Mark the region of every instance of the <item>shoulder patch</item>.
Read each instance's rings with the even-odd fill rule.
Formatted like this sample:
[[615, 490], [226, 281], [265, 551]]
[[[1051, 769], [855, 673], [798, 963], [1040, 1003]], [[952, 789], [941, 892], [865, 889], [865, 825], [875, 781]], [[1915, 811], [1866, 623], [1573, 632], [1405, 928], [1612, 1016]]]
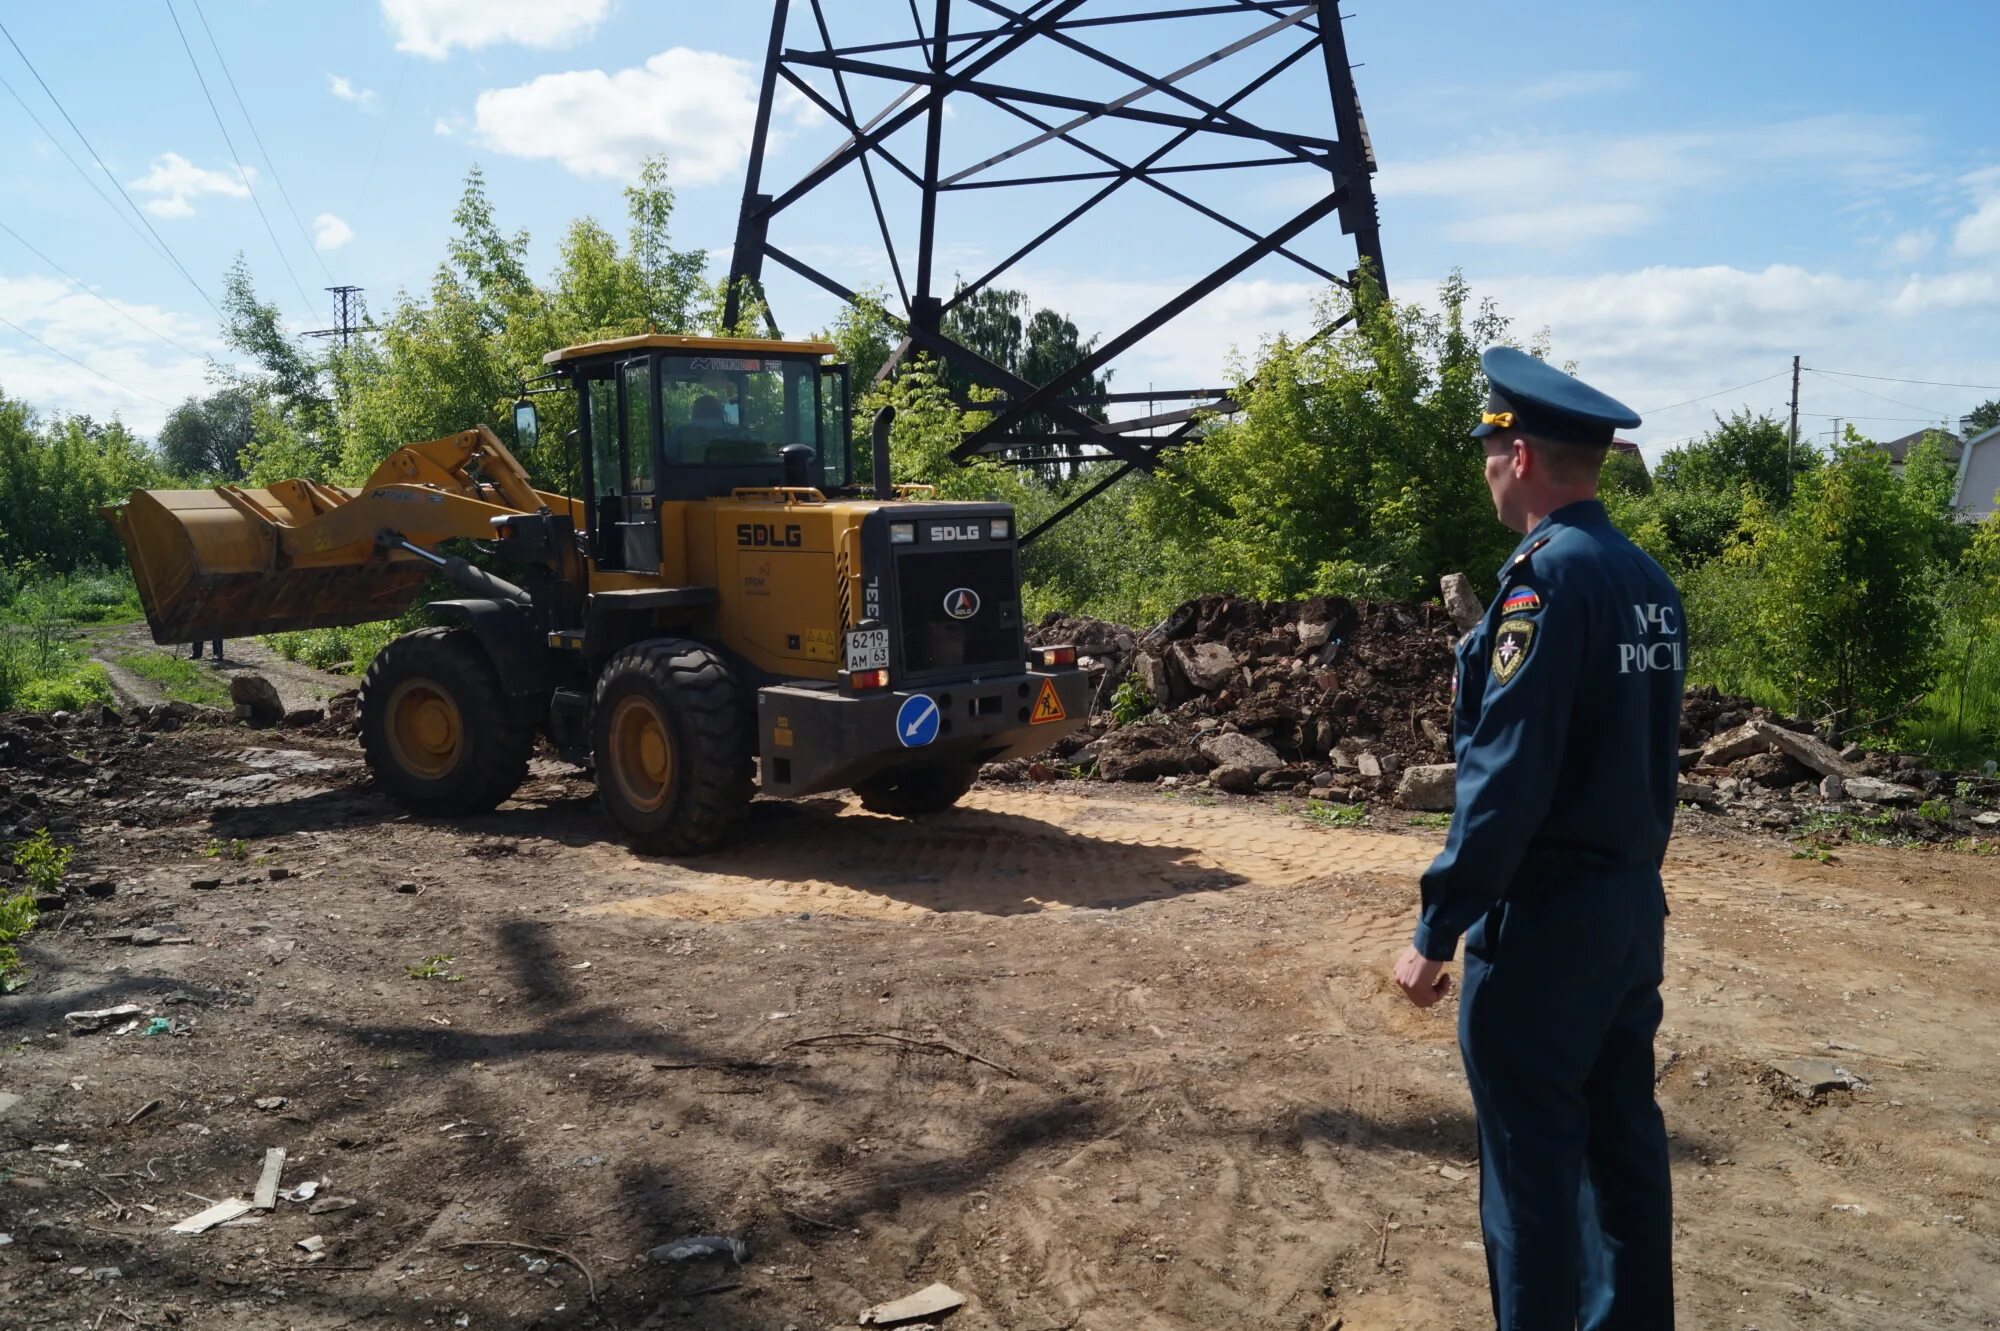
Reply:
[[1503, 620], [1497, 628], [1491, 662], [1493, 676], [1499, 684], [1506, 684], [1518, 672], [1526, 660], [1536, 633], [1536, 624], [1532, 619], [1516, 617]]
[[1532, 612], [1542, 608], [1542, 601], [1535, 589], [1523, 587], [1510, 592], [1502, 601], [1501, 609], [1503, 615], [1509, 615]]

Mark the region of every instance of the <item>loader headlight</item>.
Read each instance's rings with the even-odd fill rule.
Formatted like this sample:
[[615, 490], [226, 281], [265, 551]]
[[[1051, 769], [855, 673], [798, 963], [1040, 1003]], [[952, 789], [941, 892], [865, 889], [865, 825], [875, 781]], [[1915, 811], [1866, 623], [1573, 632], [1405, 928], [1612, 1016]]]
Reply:
[[915, 531], [915, 524], [911, 522], [892, 522], [889, 527], [891, 544], [901, 544], [914, 543], [916, 538]]
[[1011, 533], [1011, 523], [1009, 519], [1001, 518], [992, 520], [990, 531], [991, 539], [998, 540], [1005, 540], [1009, 538]]

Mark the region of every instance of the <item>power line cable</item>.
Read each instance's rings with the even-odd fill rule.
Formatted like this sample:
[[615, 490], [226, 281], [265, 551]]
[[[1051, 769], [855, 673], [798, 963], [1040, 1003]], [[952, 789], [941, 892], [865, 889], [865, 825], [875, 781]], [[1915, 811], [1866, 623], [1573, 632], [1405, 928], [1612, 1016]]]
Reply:
[[78, 173], [84, 181], [151, 253], [171, 263], [169, 258], [110, 197], [75, 157], [64, 143], [49, 130], [15, 88], [4, 76], [0, 74], [0, 87], [4, 87], [22, 109]]
[[0, 219], [0, 229], [81, 291], [151, 336], [191, 356], [207, 357], [166, 334], [139, 320], [126, 310], [108, 299], [64, 269], [4, 221]]
[[1703, 401], [1784, 377], [1789, 374], [1789, 369], [1748, 383], [1706, 394], [1662, 407], [1655, 407], [1646, 410], [1640, 414], [1650, 415]]
[[2000, 385], [1916, 380], [1833, 370], [1815, 369], [1816, 373], [1889, 382], [1985, 390], [2000, 391]]
[[274, 182], [308, 249], [313, 255], [330, 283], [335, 281], [318, 248], [313, 242], [284, 186], [274, 159], [261, 139], [261, 135], [243, 100], [202, 8], [200, 0], [191, 1], [238, 107], [250, 130]]
[[384, 122], [362, 182], [361, 195], [366, 199], [384, 145], [392, 127], [393, 118], [408, 67], [408, 61], [399, 62], [397, 77], [392, 89], [392, 93], [384, 113]]
[[149, 394], [113, 379], [78, 359], [54, 347], [39, 337], [0, 314], [0, 322], [50, 352], [129, 394], [143, 398], [171, 411], [171, 405]]
[[289, 262], [251, 182], [249, 173], [235, 147], [210, 91], [171, 0], [163, 0], [220, 132], [233, 162], [236, 166], [255, 209], [281, 263], [290, 278], [308, 311], [313, 311], [312, 301]]
[[129, 195], [124, 186], [111, 172], [103, 157], [89, 141], [7, 28], [4, 22], [0, 22], [0, 33], [21, 59], [44, 92], [97, 164], [100, 170], [111, 182], [167, 258], [220, 318], [222, 311], [181, 262]]
[[[1918, 410], [1932, 410], [1923, 404], [1914, 404], [1850, 384], [1837, 384], [1842, 388], [1897, 405]], [[1948, 419], [1949, 412], [1936, 412], [1935, 419]], [[1821, 373], [1810, 368], [1806, 367], [1808, 373]]]

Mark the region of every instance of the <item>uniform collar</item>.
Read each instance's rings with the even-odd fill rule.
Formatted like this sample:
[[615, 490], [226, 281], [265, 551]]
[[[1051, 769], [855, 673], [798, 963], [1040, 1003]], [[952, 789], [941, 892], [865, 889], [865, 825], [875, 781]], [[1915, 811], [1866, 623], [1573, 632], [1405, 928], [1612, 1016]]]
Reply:
[[1496, 575], [1498, 579], [1503, 579], [1518, 559], [1545, 543], [1556, 528], [1609, 524], [1608, 513], [1600, 499], [1578, 500], [1561, 507], [1546, 516], [1522, 538]]

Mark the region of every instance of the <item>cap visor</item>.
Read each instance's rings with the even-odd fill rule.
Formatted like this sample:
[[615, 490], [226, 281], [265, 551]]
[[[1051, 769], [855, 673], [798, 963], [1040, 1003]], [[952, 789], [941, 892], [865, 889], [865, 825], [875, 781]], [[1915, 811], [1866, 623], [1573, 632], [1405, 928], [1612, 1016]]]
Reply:
[[1478, 438], [1483, 438], [1495, 432], [1498, 427], [1482, 423], [1474, 427], [1469, 433], [1469, 437]]

